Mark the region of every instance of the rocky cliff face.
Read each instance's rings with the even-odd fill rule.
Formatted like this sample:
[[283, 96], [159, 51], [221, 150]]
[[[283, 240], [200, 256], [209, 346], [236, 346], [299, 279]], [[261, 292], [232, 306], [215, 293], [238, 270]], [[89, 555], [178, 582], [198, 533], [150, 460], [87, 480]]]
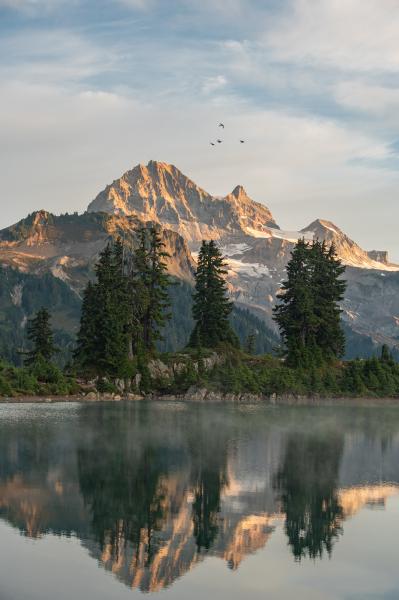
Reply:
[[[78, 294], [86, 282], [88, 275], [100, 251], [110, 239], [123, 238], [127, 244], [134, 244], [135, 230], [142, 221], [133, 216], [118, 215], [101, 213], [91, 213], [55, 216], [45, 211], [38, 211], [15, 225], [0, 232], [0, 264], [14, 267], [22, 271], [38, 274], [49, 271], [56, 277], [67, 282]], [[167, 264], [170, 274], [181, 279], [191, 281], [194, 265], [190, 252], [184, 239], [174, 231], [161, 227], [160, 229], [162, 240], [169, 255]]]

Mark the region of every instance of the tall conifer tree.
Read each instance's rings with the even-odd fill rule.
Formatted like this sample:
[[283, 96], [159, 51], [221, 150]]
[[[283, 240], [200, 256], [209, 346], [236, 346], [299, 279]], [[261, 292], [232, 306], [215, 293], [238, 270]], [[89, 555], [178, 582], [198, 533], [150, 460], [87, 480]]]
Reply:
[[144, 333], [144, 343], [147, 350], [151, 352], [155, 351], [155, 345], [156, 341], [162, 339], [162, 330], [166, 322], [171, 316], [169, 312], [170, 304], [168, 289], [171, 284], [171, 280], [167, 273], [167, 269], [165, 260], [169, 255], [164, 249], [165, 245], [160, 237], [159, 230], [155, 227], [151, 227], [148, 232], [149, 242], [149, 250], [148, 254], [149, 262], [148, 282], [149, 284], [147, 309], [144, 315], [143, 325]]
[[83, 371], [93, 372], [98, 375], [114, 378], [123, 376], [126, 369], [128, 358], [129, 314], [128, 293], [127, 280], [124, 273], [124, 251], [122, 242], [118, 240], [112, 243], [108, 243], [101, 253], [95, 268], [97, 280], [95, 284], [89, 283], [85, 290], [77, 348], [75, 352], [75, 359], [78, 366]]
[[303, 239], [299, 239], [292, 252], [291, 258], [287, 266], [287, 278], [282, 284], [281, 291], [278, 296], [280, 303], [273, 310], [275, 320], [278, 324], [285, 347], [287, 363], [293, 366], [306, 365], [311, 357], [311, 353], [315, 350], [315, 335], [317, 327], [316, 319], [313, 311], [312, 270], [309, 261], [309, 253], [310, 245]]
[[79, 369], [88, 374], [95, 374], [96, 370], [98, 345], [97, 340], [97, 319], [96, 312], [97, 308], [96, 297], [97, 290], [95, 285], [90, 280], [84, 291], [81, 312], [80, 327], [77, 338], [77, 344], [73, 355], [75, 363], [79, 365]]
[[162, 330], [170, 316], [169, 312], [170, 302], [168, 289], [172, 283], [167, 271], [165, 260], [169, 255], [164, 249], [165, 245], [162, 240], [157, 227], [143, 227], [138, 230], [138, 242], [132, 257], [132, 266], [130, 274], [130, 284], [132, 319], [133, 340], [132, 349], [136, 352], [144, 351], [152, 353], [155, 349], [157, 341], [162, 339]]
[[274, 309], [274, 318], [278, 325], [285, 345], [287, 363], [292, 366], [301, 366], [305, 367], [341, 357], [345, 349], [345, 340], [340, 321], [341, 310], [339, 304], [342, 300], [346, 285], [341, 277], [345, 269], [337, 258], [333, 246], [329, 247], [323, 242], [316, 240], [311, 244], [302, 239], [296, 244], [287, 267], [287, 280], [283, 282], [279, 296], [280, 302]]
[[229, 316], [234, 305], [228, 298], [225, 277], [227, 273], [226, 266], [221, 253], [212, 239], [210, 242], [203, 241], [198, 258], [198, 264], [195, 279], [195, 291], [193, 297], [193, 315], [195, 322], [195, 326], [190, 338], [189, 345], [196, 347], [200, 344], [205, 347], [211, 348], [222, 342], [228, 342], [235, 346], [239, 345], [238, 340], [231, 328], [229, 321]]
[[26, 354], [25, 364], [32, 365], [41, 358], [49, 362], [58, 350], [54, 344], [54, 339], [50, 321], [52, 317], [46, 308], [42, 307], [33, 318], [29, 320], [27, 330], [27, 336], [33, 348]]
[[328, 360], [343, 356], [345, 349], [345, 337], [341, 325], [341, 315], [342, 311], [339, 303], [343, 300], [346, 287], [346, 283], [341, 277], [345, 271], [345, 267], [341, 263], [336, 256], [334, 245], [328, 247], [326, 243], [316, 240], [311, 248], [310, 259], [312, 270], [312, 288], [314, 312], [317, 323], [316, 344], [325, 360]]
[[157, 339], [161, 339], [161, 331], [168, 317], [169, 299], [167, 289], [170, 283], [164, 260], [167, 256], [157, 228], [142, 227], [138, 231], [136, 248], [129, 253], [120, 239], [108, 244], [100, 254], [95, 270], [97, 281], [87, 285], [83, 299], [81, 321], [74, 361], [82, 373], [114, 378], [124, 377], [129, 372], [132, 359], [136, 356], [141, 360], [146, 352], [154, 352]]

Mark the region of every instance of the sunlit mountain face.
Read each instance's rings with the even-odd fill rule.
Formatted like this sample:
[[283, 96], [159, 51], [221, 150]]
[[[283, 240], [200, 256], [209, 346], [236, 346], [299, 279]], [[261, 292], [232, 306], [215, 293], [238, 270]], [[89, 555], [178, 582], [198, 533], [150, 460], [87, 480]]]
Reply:
[[332, 555], [344, 537], [347, 524], [367, 508], [383, 510], [387, 501], [399, 495], [399, 411], [394, 408], [376, 409], [325, 409], [321, 412], [300, 408], [246, 408], [189, 406], [154, 402], [150, 403], [110, 405], [61, 405], [51, 411], [45, 406], [4, 408], [0, 422], [0, 517], [26, 537], [40, 541], [46, 535], [76, 537], [91, 557], [128, 587], [154, 592], [165, 588], [210, 557], [219, 557], [230, 570], [239, 570], [243, 562], [268, 545], [279, 531], [283, 533], [293, 561], [323, 560]]

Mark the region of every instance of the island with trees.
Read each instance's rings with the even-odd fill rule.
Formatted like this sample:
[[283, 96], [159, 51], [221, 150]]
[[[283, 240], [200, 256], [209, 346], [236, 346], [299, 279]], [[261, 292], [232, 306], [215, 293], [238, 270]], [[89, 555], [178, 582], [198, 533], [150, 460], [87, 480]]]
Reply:
[[167, 255], [156, 225], [137, 228], [134, 247], [127, 245], [123, 239], [110, 240], [99, 256], [95, 267], [93, 280], [89, 281], [83, 294], [80, 325], [73, 354], [62, 367], [57, 359], [58, 350], [54, 342], [50, 312], [43, 307], [28, 321], [27, 332], [28, 350], [22, 351], [24, 366], [14, 366], [0, 359], [0, 396], [4, 398], [45, 397], [49, 396], [112, 399], [163, 396], [190, 399], [273, 400], [290, 398], [399, 397], [399, 367], [387, 346], [383, 345], [377, 355], [366, 359], [344, 360], [345, 337], [341, 322], [341, 306], [345, 293], [345, 268], [336, 256], [334, 247], [318, 240], [311, 242], [300, 239], [294, 247], [277, 300], [273, 317], [279, 329], [281, 342], [269, 354], [255, 354], [259, 333], [249, 329], [242, 344], [234, 328], [233, 303], [229, 296], [225, 278], [227, 265], [215, 241], [203, 241], [199, 252], [193, 293], [193, 328], [180, 352], [160, 352], [159, 345], [171, 315], [171, 294], [177, 284], [168, 273], [165, 261]]

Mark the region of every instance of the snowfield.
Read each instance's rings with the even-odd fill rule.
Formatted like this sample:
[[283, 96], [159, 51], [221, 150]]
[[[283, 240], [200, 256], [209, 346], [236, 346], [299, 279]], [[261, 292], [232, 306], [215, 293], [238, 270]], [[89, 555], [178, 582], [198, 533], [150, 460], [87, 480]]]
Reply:
[[298, 241], [298, 239], [304, 238], [304, 239], [309, 241], [313, 240], [313, 232], [309, 231], [304, 232], [294, 231], [289, 231], [278, 229], [271, 229], [267, 231], [262, 232], [254, 229], [250, 227], [246, 227], [246, 232], [253, 237], [258, 238], [262, 238], [266, 239], [270, 238], [283, 239], [290, 242], [294, 243]]
[[268, 267], [259, 263], [245, 263], [241, 261], [229, 258], [227, 260], [229, 275], [238, 275], [253, 278], [259, 278], [267, 276], [272, 277], [268, 268]]

